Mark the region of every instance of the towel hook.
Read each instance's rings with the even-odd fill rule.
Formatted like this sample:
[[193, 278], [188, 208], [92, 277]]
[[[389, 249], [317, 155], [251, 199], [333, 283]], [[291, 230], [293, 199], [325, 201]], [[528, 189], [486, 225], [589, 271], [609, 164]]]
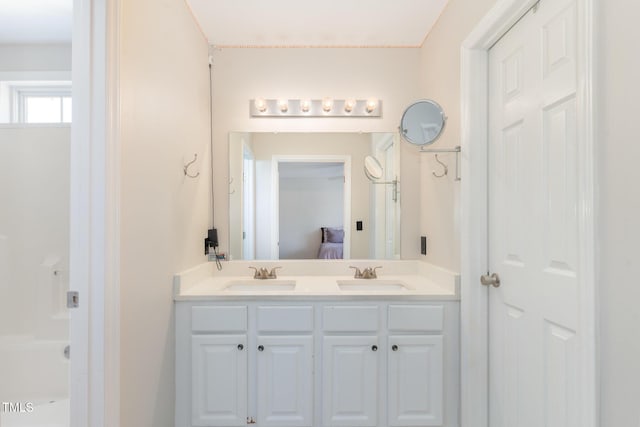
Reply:
[[197, 153], [194, 154], [194, 159], [186, 164], [184, 165], [183, 169], [184, 175], [191, 178], [195, 178], [199, 176], [200, 174], [200, 172], [198, 172], [194, 175], [190, 174], [188, 170], [191, 165], [196, 162], [197, 158]]
[[435, 154], [435, 159], [443, 168], [443, 173], [439, 174], [435, 174], [437, 173], [434, 171], [432, 173], [436, 178], [440, 178], [444, 177], [448, 175], [448, 166], [444, 163], [438, 158], [438, 154]]

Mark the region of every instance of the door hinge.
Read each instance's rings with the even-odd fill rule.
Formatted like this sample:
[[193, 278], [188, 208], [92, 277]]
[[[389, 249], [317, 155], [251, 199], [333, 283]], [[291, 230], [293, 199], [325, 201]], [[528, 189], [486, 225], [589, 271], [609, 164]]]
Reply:
[[67, 308], [78, 308], [79, 306], [79, 292], [77, 291], [68, 291], [67, 294]]

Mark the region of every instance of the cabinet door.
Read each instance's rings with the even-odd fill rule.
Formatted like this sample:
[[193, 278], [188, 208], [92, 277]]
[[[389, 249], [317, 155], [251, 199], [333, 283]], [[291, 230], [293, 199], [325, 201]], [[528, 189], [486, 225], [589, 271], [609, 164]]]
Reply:
[[443, 418], [443, 338], [440, 334], [436, 336], [389, 336], [388, 389], [388, 408], [389, 426], [442, 426]]
[[247, 335], [193, 335], [192, 340], [192, 425], [218, 427], [246, 426], [247, 420]]
[[378, 338], [374, 336], [325, 336], [323, 340], [323, 426], [332, 426], [368, 427], [377, 425], [378, 374]]
[[257, 393], [258, 411], [258, 424], [263, 427], [311, 427], [313, 415], [313, 341], [312, 336], [258, 336], [257, 341], [257, 373], [258, 389]]

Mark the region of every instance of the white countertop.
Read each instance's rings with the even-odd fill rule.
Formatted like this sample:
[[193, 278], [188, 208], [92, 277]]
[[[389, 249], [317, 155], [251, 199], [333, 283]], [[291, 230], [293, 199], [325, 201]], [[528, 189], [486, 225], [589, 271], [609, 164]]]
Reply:
[[[422, 300], [459, 300], [459, 275], [424, 262], [416, 261], [339, 261], [311, 260], [307, 261], [233, 261], [223, 263], [223, 271], [216, 271], [214, 263], [205, 263], [176, 275], [174, 279], [174, 301], [184, 301], [250, 299], [257, 297], [261, 299], [360, 299], [409, 297]], [[275, 266], [282, 266], [277, 279], [255, 280], [249, 269], [249, 265], [271, 269]], [[348, 265], [355, 265], [361, 268], [381, 265], [377, 279], [355, 279]], [[229, 285], [239, 285], [244, 290], [229, 290]], [[339, 283], [347, 285], [341, 289]]]

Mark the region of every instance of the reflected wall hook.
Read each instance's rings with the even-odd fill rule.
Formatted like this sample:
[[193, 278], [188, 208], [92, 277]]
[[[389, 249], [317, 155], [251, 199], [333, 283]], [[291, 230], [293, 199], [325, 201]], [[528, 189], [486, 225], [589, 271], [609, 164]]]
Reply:
[[447, 176], [448, 174], [448, 166], [444, 163], [438, 158], [438, 154], [435, 154], [435, 159], [444, 169], [443, 168], [443, 173], [437, 175], [435, 171], [432, 172], [433, 176], [437, 178], [441, 178]]
[[188, 170], [191, 165], [196, 162], [197, 158], [197, 154], [198, 153], [194, 154], [194, 159], [186, 164], [183, 168], [184, 175], [191, 178], [195, 178], [199, 176], [200, 174], [200, 172], [198, 172], [194, 175], [190, 174]]

